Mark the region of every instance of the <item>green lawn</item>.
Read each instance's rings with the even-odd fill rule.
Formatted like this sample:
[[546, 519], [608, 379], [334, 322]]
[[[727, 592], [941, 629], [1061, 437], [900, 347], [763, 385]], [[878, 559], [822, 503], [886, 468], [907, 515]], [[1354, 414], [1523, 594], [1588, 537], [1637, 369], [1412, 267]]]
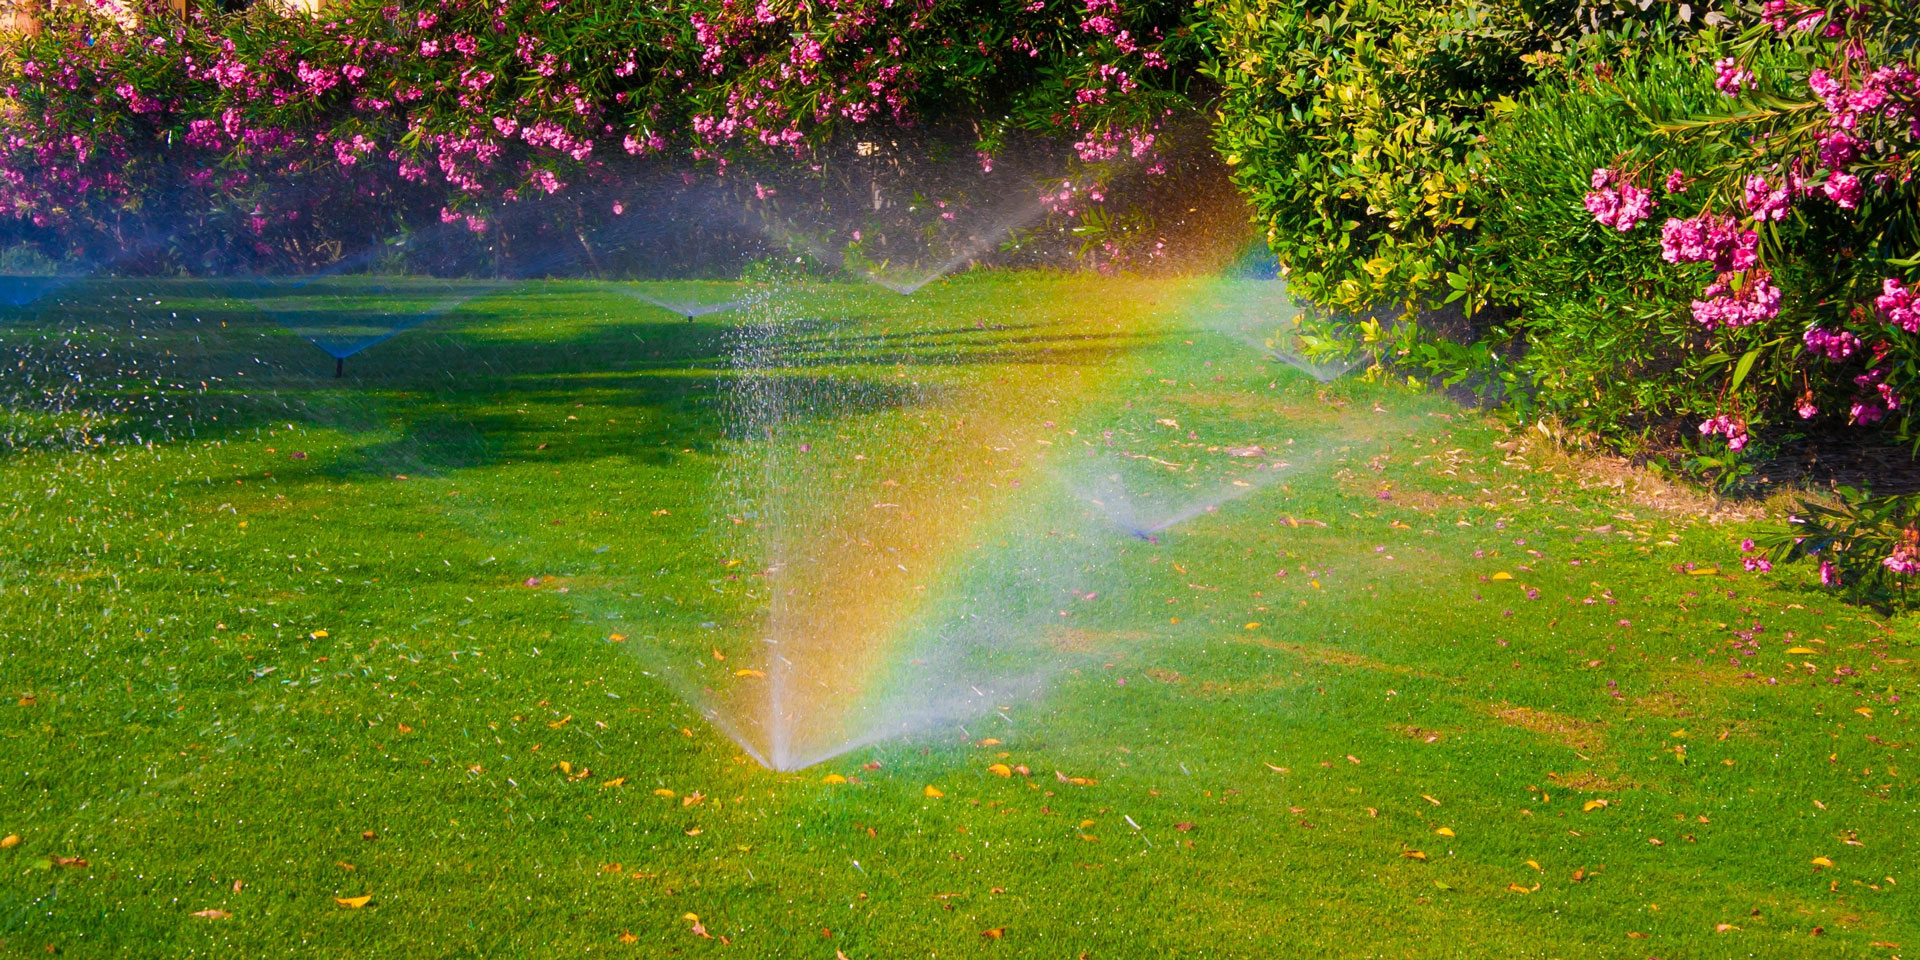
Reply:
[[[656, 300], [759, 298], [763, 305], [686, 320], [607, 285], [557, 281], [443, 292], [335, 286], [275, 296], [184, 282], [94, 282], [0, 318], [0, 424], [14, 445], [0, 452], [0, 952], [19, 955], [453, 957], [732, 955], [760, 957], [1875, 957], [1920, 956], [1920, 823], [1912, 755], [1920, 621], [1842, 606], [1799, 571], [1743, 573], [1737, 543], [1761, 524], [1561, 456], [1434, 396], [1353, 377], [1322, 385], [1220, 331], [1217, 283], [980, 273], [900, 297], [874, 286], [662, 288]], [[909, 735], [833, 752], [974, 669], [1037, 685]], [[785, 676], [805, 770], [772, 773], [701, 717], [712, 710], [761, 755], [769, 751], [768, 684]], [[368, 313], [417, 314], [420, 324], [335, 364], [268, 312], [312, 335], [333, 308], [353, 338], [381, 332]], [[941, 623], [967, 610], [991, 626], [930, 677], [908, 667], [940, 652]], [[770, 632], [796, 642], [822, 635], [812, 656], [767, 678]], [[1127, 533], [1184, 514], [1148, 541]]]

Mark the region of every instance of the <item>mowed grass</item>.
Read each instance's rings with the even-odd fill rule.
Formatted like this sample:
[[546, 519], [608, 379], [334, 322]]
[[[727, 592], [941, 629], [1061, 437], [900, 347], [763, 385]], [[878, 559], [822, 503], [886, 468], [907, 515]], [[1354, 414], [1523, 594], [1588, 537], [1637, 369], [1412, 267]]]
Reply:
[[[794, 774], [763, 770], [668, 691], [623, 633], [636, 615], [662, 644], [737, 649], [754, 612], [723, 538], [731, 346], [747, 313], [686, 320], [591, 283], [536, 283], [488, 293], [352, 358], [336, 382], [332, 360], [246, 304], [190, 283], [95, 283], [6, 319], [0, 341], [69, 376], [78, 409], [131, 411], [91, 425], [95, 448], [25, 447], [0, 456], [0, 836], [0, 951], [34, 956], [749, 957], [1843, 957], [1920, 955], [1913, 706], [1917, 621], [1842, 606], [1795, 571], [1744, 573], [1737, 543], [1754, 524], [1636, 495], [1633, 480], [1564, 459], [1440, 398], [1352, 378], [1324, 386], [1190, 321], [1205, 283], [976, 273], [902, 299], [872, 286], [824, 285], [777, 291], [785, 316], [822, 318], [846, 346], [799, 375], [871, 381], [886, 403], [818, 407], [867, 435], [941, 393], [883, 394], [892, 379], [990, 388], [1015, 363], [1100, 376], [1050, 437], [1098, 443], [1179, 494], [1221, 502], [1149, 543], [1119, 534], [1097, 597], [1079, 602], [1054, 641], [1071, 665], [1042, 692], [976, 724], [868, 747]], [[1252, 445], [1293, 464], [1284, 480], [1222, 500]], [[616, 625], [583, 597], [589, 588], [633, 599]], [[17, 436], [79, 414], [12, 410]]]

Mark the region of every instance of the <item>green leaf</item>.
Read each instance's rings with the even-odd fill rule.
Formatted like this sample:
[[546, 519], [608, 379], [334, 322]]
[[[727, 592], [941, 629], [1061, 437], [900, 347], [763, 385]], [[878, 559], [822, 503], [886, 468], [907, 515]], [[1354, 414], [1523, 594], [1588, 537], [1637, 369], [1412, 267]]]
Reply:
[[1729, 390], [1738, 390], [1740, 386], [1751, 370], [1760, 352], [1760, 348], [1754, 348], [1743, 355], [1735, 369]]

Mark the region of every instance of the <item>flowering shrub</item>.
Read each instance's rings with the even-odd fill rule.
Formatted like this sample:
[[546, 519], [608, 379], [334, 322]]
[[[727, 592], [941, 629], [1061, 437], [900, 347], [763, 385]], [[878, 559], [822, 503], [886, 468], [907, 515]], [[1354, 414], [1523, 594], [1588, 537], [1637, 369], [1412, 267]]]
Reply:
[[[1662, 141], [1595, 169], [1585, 203], [1599, 223], [1617, 227], [1622, 218], [1613, 192], [1670, 167], [1691, 189], [1673, 197], [1659, 234], [1664, 262], [1711, 266], [1688, 311], [1704, 336], [1700, 348], [1742, 358], [1728, 370], [1701, 434], [1724, 437], [1732, 451], [1746, 446], [1749, 425], [1830, 417], [1859, 427], [1894, 418], [1903, 437], [1910, 432], [1907, 400], [1920, 374], [1920, 323], [1909, 288], [1920, 250], [1913, 163], [1920, 146], [1920, 83], [1912, 40], [1920, 31], [1920, 19], [1907, 7], [1827, 9], [1790, 0], [1768, 0], [1748, 28], [1733, 38], [1704, 34], [1692, 52], [1701, 59], [1725, 52], [1711, 63], [1712, 85], [1724, 100], [1709, 110], [1655, 124]], [[1797, 380], [1800, 388], [1790, 397], [1776, 387]]]
[[1780, 533], [1743, 544], [1749, 569], [1770, 569], [1772, 564], [1801, 561], [1817, 565], [1821, 585], [1842, 590], [1850, 599], [1882, 604], [1905, 603], [1920, 571], [1920, 499], [1910, 496], [1873, 497], [1853, 488], [1840, 488], [1836, 504], [1805, 503]]
[[0, 209], [38, 228], [62, 231], [99, 249], [123, 247], [130, 223], [163, 224], [168, 249], [198, 251], [207, 264], [238, 257], [311, 263], [338, 256], [340, 238], [391, 232], [399, 221], [433, 219], [483, 237], [517, 206], [538, 201], [630, 208], [637, 169], [700, 166], [710, 175], [759, 156], [820, 165], [836, 132], [928, 122], [968, 125], [986, 165], [1018, 129], [1064, 134], [1088, 164], [1138, 156], [1147, 166], [1193, 44], [1181, 28], [1182, 6], [1165, 0], [691, 0], [639, 5], [611, 0], [465, 0], [453, 3], [349, 1], [314, 17], [261, 3], [234, 14], [211, 2], [175, 16], [158, 0], [140, 16], [105, 16], [85, 5], [55, 7], [38, 37], [15, 37], [1, 53]]
[[[1667, 455], [1681, 448], [1681, 465], [1732, 482], [1752, 468], [1751, 451], [1808, 436], [1855, 432], [1869, 424], [1903, 434], [1913, 365], [1912, 259], [1920, 247], [1909, 161], [1915, 127], [1906, 64], [1915, 25], [1909, 13], [1856, 11], [1836, 32], [1779, 30], [1761, 13], [1739, 34], [1708, 31], [1629, 56], [1589, 62], [1497, 111], [1488, 128], [1486, 175], [1473, 198], [1484, 216], [1471, 258], [1481, 296], [1512, 308], [1518, 317], [1493, 333], [1532, 386], [1524, 400], [1614, 443]], [[1846, 95], [1820, 78], [1845, 76]], [[1872, 103], [1871, 118], [1852, 105]], [[1818, 19], [1810, 9], [1793, 22]]]

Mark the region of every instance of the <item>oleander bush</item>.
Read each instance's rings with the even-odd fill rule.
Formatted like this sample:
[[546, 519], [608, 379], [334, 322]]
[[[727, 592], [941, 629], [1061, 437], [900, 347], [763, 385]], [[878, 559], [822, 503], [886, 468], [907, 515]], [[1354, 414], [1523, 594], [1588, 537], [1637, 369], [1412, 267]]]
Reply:
[[[1664, 264], [1657, 234], [1649, 229], [1622, 231], [1597, 221], [1584, 205], [1595, 169], [1663, 150], [1673, 166], [1696, 167], [1706, 158], [1697, 145], [1671, 143], [1654, 126], [1713, 109], [1721, 98], [1694, 53], [1679, 46], [1602, 62], [1557, 78], [1519, 98], [1496, 104], [1489, 117], [1484, 175], [1472, 188], [1471, 199], [1483, 215], [1471, 256], [1484, 297], [1509, 307], [1509, 320], [1491, 336], [1524, 344], [1512, 363], [1527, 388], [1514, 394], [1534, 412], [1550, 413], [1579, 430], [1630, 444], [1672, 446], [1696, 420], [1714, 415], [1718, 396], [1698, 386], [1726, 376], [1730, 364], [1761, 331], [1745, 330], [1717, 346], [1690, 314], [1689, 305], [1706, 270]], [[1690, 187], [1652, 200], [1663, 211], [1683, 208]], [[1748, 373], [1756, 386], [1778, 379], [1770, 367]]]
[[[529, 233], [676, 201], [677, 180], [693, 174], [760, 197], [751, 172], [757, 164], [812, 170], [843, 162], [855, 141], [888, 149], [894, 131], [931, 125], [965, 130], [979, 165], [991, 165], [1024, 132], [1044, 132], [1072, 164], [1052, 195], [1064, 210], [1102, 209], [1117, 177], [1163, 175], [1157, 159], [1198, 49], [1176, 0], [687, 0], [650, 4], [594, 0], [346, 0], [315, 16], [269, 2], [237, 9], [212, 0], [175, 12], [166, 2], [54, 5], [38, 36], [13, 35], [0, 45], [0, 209], [20, 221], [20, 237], [84, 248], [94, 261], [143, 256], [191, 269], [300, 267], [327, 263], [398, 229], [468, 230], [494, 251]], [[914, 156], [870, 157], [911, 165]]]
[[1907, 436], [1920, 321], [1909, 291], [1920, 243], [1912, 160], [1920, 125], [1913, 66], [1914, 18], [1891, 11], [1862, 12], [1833, 22], [1820, 9], [1776, 3], [1742, 32], [1709, 31], [1660, 51], [1569, 76], [1499, 109], [1489, 132], [1487, 175], [1474, 194], [1486, 217], [1473, 254], [1487, 297], [1512, 305], [1519, 317], [1506, 333], [1521, 342], [1532, 401], [1589, 431], [1619, 440], [1672, 446], [1692, 436], [1704, 466], [1736, 476], [1739, 453], [1758, 437], [1769, 444], [1814, 433]]

